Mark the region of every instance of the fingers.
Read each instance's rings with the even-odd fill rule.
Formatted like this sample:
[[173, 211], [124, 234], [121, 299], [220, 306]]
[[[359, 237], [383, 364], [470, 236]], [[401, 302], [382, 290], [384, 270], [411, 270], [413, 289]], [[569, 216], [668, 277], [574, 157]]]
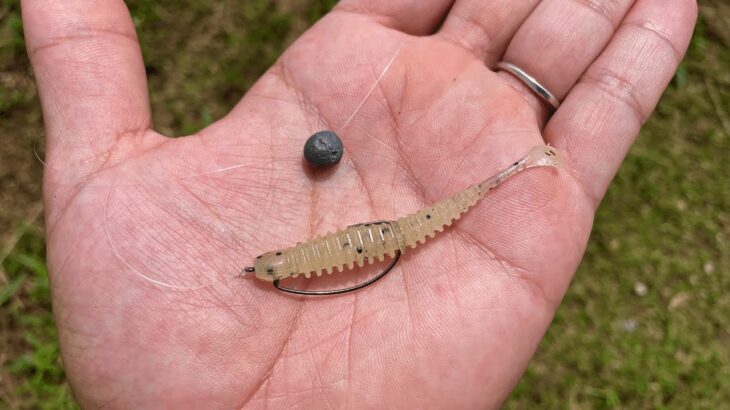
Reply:
[[[596, 58], [613, 36], [616, 29], [635, 0], [543, 0], [519, 29], [507, 48], [502, 60], [516, 65], [534, 77], [561, 101], [589, 65]], [[537, 99], [531, 90], [505, 72], [500, 73], [507, 79], [538, 109], [543, 110], [545, 103]]]
[[121, 140], [139, 142], [138, 137], [150, 128], [150, 119], [145, 72], [133, 24], [122, 0], [87, 1], [81, 0], [48, 1], [23, 0], [22, 5], [24, 28], [28, 51], [37, 81], [47, 133], [46, 159], [51, 168], [62, 168], [52, 164], [61, 160], [64, 168], [81, 174], [91, 172], [98, 163], [97, 157], [105, 158]]
[[490, 65], [496, 62], [503, 53], [509, 41], [519, 27], [539, 2], [539, 0], [485, 0], [457, 0], [447, 17], [442, 28], [437, 35], [438, 36], [462, 46]]
[[697, 14], [697, 6], [694, 0], [639, 0], [622, 23], [614, 38], [569, 94], [561, 107], [547, 125], [545, 132], [546, 140], [568, 153], [570, 168], [590, 199], [597, 205], [639, 130], [654, 108], [673, 75], [689, 44]]
[[454, 0], [342, 0], [335, 9], [335, 11], [361, 14], [369, 17], [377, 21], [381, 24], [414, 35], [425, 35], [430, 34], [436, 29], [451, 6]]

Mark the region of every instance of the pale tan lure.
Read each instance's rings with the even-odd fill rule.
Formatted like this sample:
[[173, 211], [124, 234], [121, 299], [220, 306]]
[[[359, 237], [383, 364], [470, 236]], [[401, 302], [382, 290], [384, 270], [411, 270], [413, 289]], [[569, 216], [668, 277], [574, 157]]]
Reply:
[[331, 273], [335, 270], [343, 271], [345, 266], [351, 269], [356, 265], [360, 267], [378, 261], [383, 261], [387, 256], [396, 257], [405, 252], [407, 248], [415, 248], [420, 243], [424, 243], [427, 237], [431, 238], [458, 219], [488, 193], [510, 177], [526, 169], [541, 166], [559, 168], [562, 162], [560, 155], [555, 148], [547, 146], [536, 146], [523, 158], [497, 174], [431, 206], [394, 221], [382, 221], [359, 224], [283, 249], [266, 253], [257, 257], [254, 267], [245, 268], [244, 272], [255, 272], [255, 276], [261, 280], [274, 282], [278, 286], [279, 280], [304, 274], [308, 279], [313, 272], [319, 276], [324, 272]]

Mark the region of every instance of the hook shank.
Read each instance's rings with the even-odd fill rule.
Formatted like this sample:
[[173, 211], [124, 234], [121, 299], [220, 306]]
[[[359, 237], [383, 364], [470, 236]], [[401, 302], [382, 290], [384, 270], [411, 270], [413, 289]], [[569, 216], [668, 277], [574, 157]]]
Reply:
[[351, 287], [332, 290], [326, 290], [312, 291], [289, 288], [281, 286], [278, 279], [272, 282], [275, 288], [284, 292], [300, 295], [313, 296], [319, 296], [334, 295], [346, 293], [361, 289], [374, 283], [389, 273], [398, 261], [401, 255], [401, 251], [397, 250], [394, 258], [390, 264], [380, 273], [376, 276], [367, 281]]

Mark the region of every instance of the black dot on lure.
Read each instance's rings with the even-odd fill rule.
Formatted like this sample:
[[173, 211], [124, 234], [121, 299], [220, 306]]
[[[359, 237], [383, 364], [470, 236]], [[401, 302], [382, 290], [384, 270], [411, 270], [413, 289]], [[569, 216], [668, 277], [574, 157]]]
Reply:
[[341, 140], [334, 131], [324, 130], [313, 134], [306, 142], [304, 146], [304, 156], [308, 163], [314, 167], [329, 167], [338, 163], [342, 159], [344, 148]]

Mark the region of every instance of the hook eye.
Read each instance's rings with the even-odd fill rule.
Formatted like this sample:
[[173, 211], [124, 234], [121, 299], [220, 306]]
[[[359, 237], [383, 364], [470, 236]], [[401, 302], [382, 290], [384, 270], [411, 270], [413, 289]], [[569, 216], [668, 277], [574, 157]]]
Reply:
[[255, 272], [255, 268], [253, 267], [246, 267], [240, 271], [238, 275], [238, 277], [243, 277], [247, 275], [249, 273], [251, 273]]

